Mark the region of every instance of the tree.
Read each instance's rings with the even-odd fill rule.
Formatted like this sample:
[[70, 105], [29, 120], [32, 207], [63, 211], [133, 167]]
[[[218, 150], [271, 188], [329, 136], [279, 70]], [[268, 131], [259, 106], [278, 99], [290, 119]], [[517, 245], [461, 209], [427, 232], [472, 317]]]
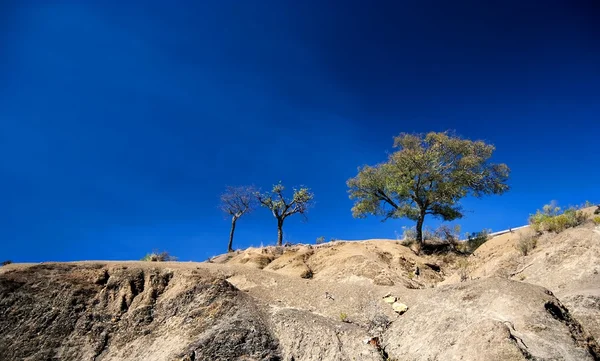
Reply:
[[255, 207], [255, 189], [250, 186], [243, 186], [241, 187], [227, 187], [226, 191], [221, 196], [221, 210], [231, 216], [231, 228], [228, 246], [228, 252], [234, 252], [232, 247], [235, 229], [237, 220], [244, 215], [252, 211]]
[[447, 222], [463, 217], [462, 210], [458, 202], [469, 194], [478, 197], [491, 194], [502, 194], [509, 189], [507, 182], [510, 171], [506, 164], [489, 163], [495, 147], [484, 142], [462, 139], [447, 132], [431, 132], [427, 134], [401, 134], [395, 138], [394, 147], [400, 149], [390, 155], [385, 163], [360, 168], [357, 176], [347, 181], [350, 198], [356, 201], [352, 209], [354, 217], [363, 218], [370, 214], [384, 217], [384, 221], [390, 218], [406, 218], [416, 221], [416, 240], [420, 245], [423, 241], [423, 224], [426, 216], [431, 215]]
[[293, 189], [293, 195], [291, 199], [287, 198], [282, 194], [285, 188], [281, 183], [279, 183], [273, 186], [272, 191], [262, 194], [258, 192], [256, 194], [257, 199], [262, 206], [270, 210], [277, 221], [278, 233], [277, 245], [281, 247], [283, 236], [283, 225], [286, 218], [297, 213], [303, 215], [306, 219], [306, 213], [314, 198], [314, 194], [307, 188]]

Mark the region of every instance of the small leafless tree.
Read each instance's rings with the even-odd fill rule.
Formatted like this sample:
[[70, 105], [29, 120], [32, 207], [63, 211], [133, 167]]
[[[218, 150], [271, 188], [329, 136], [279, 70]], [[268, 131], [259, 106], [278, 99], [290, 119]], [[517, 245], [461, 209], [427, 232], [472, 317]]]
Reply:
[[221, 196], [221, 210], [231, 216], [231, 228], [228, 246], [228, 252], [233, 252], [233, 239], [237, 220], [245, 214], [249, 213], [254, 209], [256, 204], [255, 189], [251, 186], [242, 186], [238, 187], [227, 187], [226, 191]]

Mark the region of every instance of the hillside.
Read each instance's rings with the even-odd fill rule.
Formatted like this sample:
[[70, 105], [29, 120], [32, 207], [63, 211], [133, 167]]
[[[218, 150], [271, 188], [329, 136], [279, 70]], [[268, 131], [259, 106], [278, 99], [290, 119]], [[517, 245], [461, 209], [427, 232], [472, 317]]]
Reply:
[[557, 234], [545, 234], [536, 248], [525, 257], [514, 249], [521, 230], [495, 237], [470, 256], [417, 256], [410, 249], [393, 240], [341, 241], [312, 246], [255, 248], [216, 257], [206, 262], [86, 262], [25, 265], [13, 264], [0, 268], [0, 360], [182, 360], [570, 360], [600, 360], [600, 314], [600, 230], [591, 223]]

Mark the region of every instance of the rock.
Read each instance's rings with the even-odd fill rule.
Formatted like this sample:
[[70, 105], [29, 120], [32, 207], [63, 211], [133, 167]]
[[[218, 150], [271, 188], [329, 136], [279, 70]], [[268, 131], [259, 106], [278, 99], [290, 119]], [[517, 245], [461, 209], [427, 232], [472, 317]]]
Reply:
[[408, 310], [408, 306], [402, 303], [398, 302], [394, 302], [392, 305], [393, 310], [399, 314], [403, 314], [404, 313]]
[[493, 361], [510, 360], [520, 361], [531, 360], [597, 360], [597, 345], [555, 297], [546, 293], [544, 288], [526, 283], [499, 278], [488, 278], [439, 288], [420, 290], [417, 299], [411, 301], [411, 312], [403, 315], [401, 322], [394, 322], [383, 335], [387, 352], [392, 359], [407, 360], [456, 360]]
[[383, 299], [384, 302], [392, 304], [396, 302], [397, 298], [393, 296], [388, 296]]
[[231, 360], [236, 359], [277, 360], [281, 357], [278, 343], [253, 300], [226, 281], [205, 272], [201, 275], [188, 273], [173, 275], [172, 271], [164, 268], [130, 267], [126, 269], [106, 267], [107, 275], [102, 282], [98, 282], [98, 265], [43, 264], [0, 275], [0, 357], [3, 361], [22, 360], [59, 360], [63, 361], [96, 360], [110, 361], [181, 360], [190, 355], [196, 360]]

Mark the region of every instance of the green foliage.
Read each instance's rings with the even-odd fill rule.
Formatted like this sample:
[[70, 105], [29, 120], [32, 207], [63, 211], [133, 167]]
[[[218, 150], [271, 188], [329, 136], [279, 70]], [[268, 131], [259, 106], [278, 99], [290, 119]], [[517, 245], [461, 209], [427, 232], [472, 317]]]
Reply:
[[10, 264], [13, 263], [11, 260], [6, 260], [2, 262], [1, 265], [1, 266], [5, 266]]
[[321, 236], [316, 239], [316, 244], [321, 244], [326, 242], [325, 237], [323, 236]]
[[306, 219], [306, 213], [311, 205], [315, 195], [307, 188], [303, 187], [299, 189], [293, 189], [293, 194], [291, 199], [284, 196], [285, 187], [280, 182], [279, 184], [274, 185], [271, 191], [265, 193], [255, 192], [255, 196], [260, 204], [271, 211], [273, 215], [277, 220], [278, 224], [278, 237], [277, 244], [282, 245], [283, 233], [282, 228], [285, 219], [294, 214], [302, 214]]
[[339, 316], [341, 321], [344, 322], [348, 323], [349, 322], [348, 317], [349, 316], [345, 313], [341, 312]]
[[596, 216], [592, 218], [592, 222], [593, 221], [595, 225], [600, 225], [600, 216]]
[[263, 193], [256, 192], [255, 195], [262, 206], [267, 208], [272, 211], [276, 218], [281, 217], [285, 218], [286, 217], [298, 213], [305, 215], [314, 198], [314, 194], [307, 188], [293, 189], [293, 194], [291, 199], [285, 197], [284, 194], [285, 187], [280, 183], [274, 185], [271, 192]]
[[529, 221], [531, 228], [537, 232], [545, 232], [543, 231], [559, 233], [565, 230], [565, 229], [575, 227], [582, 224], [586, 221], [587, 217], [584, 212], [576, 208], [571, 207], [563, 211], [554, 201], [549, 204], [544, 205], [543, 209], [530, 216]]
[[485, 229], [481, 231], [471, 234], [467, 233], [466, 247], [465, 252], [472, 253], [491, 238], [490, 234], [492, 230]]
[[349, 194], [351, 199], [356, 200], [352, 209], [354, 217], [363, 218], [369, 215], [381, 216], [385, 219], [406, 217], [417, 222], [416, 242], [422, 242], [421, 228], [424, 219], [427, 214], [449, 221], [462, 217], [462, 211], [458, 201], [468, 195], [478, 197], [491, 194], [502, 194], [508, 190], [507, 182], [510, 170], [505, 164], [495, 164], [488, 162], [496, 148], [482, 141], [465, 140], [445, 132], [439, 133], [432, 132], [427, 134], [402, 134], [395, 138], [394, 146], [399, 149], [390, 155], [387, 162], [372, 166], [365, 166], [360, 168], [357, 176], [348, 180]]
[[145, 255], [140, 261], [160, 262], [176, 261], [177, 257], [172, 256], [167, 252], [162, 252], [152, 251], [154, 252]]
[[527, 256], [537, 245], [538, 236], [535, 231], [523, 231], [519, 236], [516, 245], [517, 250], [524, 256]]

